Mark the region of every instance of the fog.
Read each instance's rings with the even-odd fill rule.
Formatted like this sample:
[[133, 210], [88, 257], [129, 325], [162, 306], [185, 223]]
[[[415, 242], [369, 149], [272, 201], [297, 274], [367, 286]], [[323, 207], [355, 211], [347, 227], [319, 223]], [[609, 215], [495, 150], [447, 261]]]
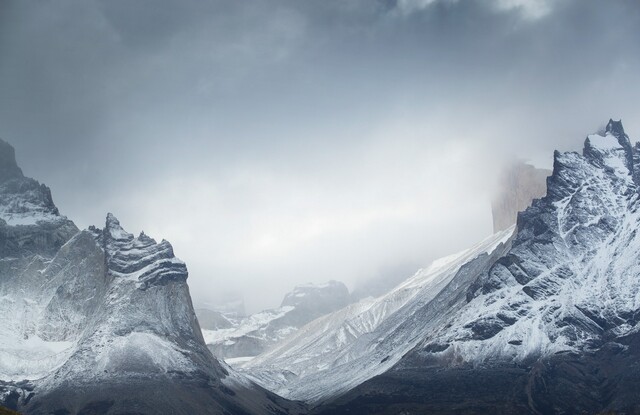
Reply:
[[490, 194], [502, 162], [518, 156], [541, 167], [551, 167], [553, 150], [581, 150], [585, 135], [601, 128], [610, 117], [622, 119], [631, 140], [640, 139], [640, 6], [637, 1], [547, 0], [260, 0], [238, 1], [208, 0], [58, 0], [54, 1], [2, 0], [0, 4], [0, 136], [13, 144], [24, 173], [50, 186], [59, 209], [80, 227], [103, 224], [107, 211], [115, 214], [128, 231], [169, 240], [190, 270], [189, 284], [196, 306], [242, 295], [249, 311], [275, 306], [295, 284], [338, 279], [353, 289], [369, 278], [408, 276], [434, 259], [463, 249], [491, 234]]

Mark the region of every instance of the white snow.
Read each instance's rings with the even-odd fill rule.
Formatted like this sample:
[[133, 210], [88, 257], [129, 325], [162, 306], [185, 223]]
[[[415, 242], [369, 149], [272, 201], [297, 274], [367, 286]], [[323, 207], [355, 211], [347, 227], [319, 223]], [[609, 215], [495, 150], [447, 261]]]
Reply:
[[35, 335], [25, 337], [18, 333], [12, 332], [5, 326], [0, 323], [0, 329], [3, 333], [0, 337], [0, 380], [5, 381], [31, 379], [37, 379], [44, 376], [52, 370], [64, 363], [73, 350], [74, 342], [48, 342]]
[[303, 327], [270, 350], [245, 363], [236, 363], [242, 372], [263, 386], [288, 398], [314, 401], [346, 390], [387, 369], [395, 363], [420, 340], [420, 327], [413, 327], [417, 332], [407, 332], [404, 338], [387, 341], [387, 336], [410, 318], [416, 308], [432, 299], [450, 282], [462, 265], [484, 253], [489, 253], [509, 239], [514, 231], [513, 227], [486, 239], [472, 248], [435, 261], [428, 267], [419, 271], [385, 295], [378, 298], [367, 298], [340, 310], [315, 320]]
[[[223, 342], [233, 340], [259, 330], [264, 327], [270, 322], [283, 316], [294, 309], [296, 307], [290, 306], [285, 306], [274, 310], [268, 310], [254, 314], [244, 319], [235, 327], [226, 329], [210, 330], [202, 329], [203, 336], [207, 344]], [[296, 328], [290, 328], [294, 330]]]
[[246, 357], [229, 358], [225, 359], [225, 362], [231, 366], [234, 366], [241, 365], [250, 361], [256, 357], [254, 356], [244, 356]]
[[29, 226], [36, 225], [40, 222], [52, 222], [60, 220], [62, 217], [45, 213], [38, 212], [18, 213], [8, 213], [0, 211], [0, 219], [4, 220], [9, 226]]

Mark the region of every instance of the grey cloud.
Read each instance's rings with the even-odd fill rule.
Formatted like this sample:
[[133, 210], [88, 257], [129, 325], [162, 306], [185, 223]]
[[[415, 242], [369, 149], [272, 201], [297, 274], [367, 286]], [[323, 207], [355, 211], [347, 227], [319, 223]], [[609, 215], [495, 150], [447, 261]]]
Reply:
[[106, 212], [113, 211], [132, 232], [142, 229], [156, 237], [171, 239], [179, 256], [188, 261], [196, 300], [215, 299], [227, 291], [244, 291], [251, 308], [274, 305], [283, 292], [296, 283], [341, 278], [352, 286], [370, 275], [425, 265], [431, 258], [464, 248], [490, 231], [488, 192], [500, 160], [514, 154], [548, 167], [553, 149], [579, 149], [583, 137], [611, 117], [621, 117], [632, 138], [640, 137], [640, 118], [637, 113], [639, 59], [640, 7], [636, 1], [453, 0], [201, 1], [110, 1], [63, 0], [48, 2], [4, 0], [0, 8], [0, 136], [14, 144], [24, 172], [50, 185], [59, 207], [82, 227], [101, 223]]

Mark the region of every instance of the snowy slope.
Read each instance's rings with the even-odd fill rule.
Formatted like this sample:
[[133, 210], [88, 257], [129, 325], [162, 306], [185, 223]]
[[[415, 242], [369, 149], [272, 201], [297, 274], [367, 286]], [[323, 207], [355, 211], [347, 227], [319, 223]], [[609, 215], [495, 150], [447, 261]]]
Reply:
[[640, 407], [637, 391], [640, 378], [640, 238], [637, 234], [639, 222], [640, 145], [632, 146], [619, 121], [610, 120], [604, 132], [588, 136], [582, 153], [555, 153], [553, 174], [548, 180], [547, 195], [519, 214], [516, 231], [510, 247], [470, 274], [463, 303], [446, 294], [440, 312], [431, 307], [418, 309], [402, 330], [419, 322], [426, 327], [415, 345], [394, 366], [329, 403], [321, 413], [393, 413], [393, 408], [411, 408], [412, 413], [639, 413]]
[[288, 398], [315, 401], [348, 389], [388, 369], [420, 340], [422, 327], [417, 326], [409, 330], [397, 331], [414, 314], [415, 310], [431, 302], [455, 277], [463, 265], [480, 256], [485, 257], [496, 249], [504, 247], [513, 232], [513, 228], [490, 237], [473, 247], [457, 254], [433, 262], [430, 267], [419, 271], [413, 276], [385, 295], [378, 298], [368, 298], [313, 321], [270, 351], [241, 366], [243, 371], [264, 386]]
[[232, 327], [211, 330], [203, 329], [203, 335], [209, 348], [215, 356], [226, 359], [230, 363], [234, 364], [239, 361], [245, 362], [260, 354], [298, 330], [303, 325], [321, 316], [341, 308], [350, 302], [349, 292], [344, 284], [336, 281], [330, 281], [323, 284], [306, 284], [295, 287], [293, 291], [286, 294], [280, 307], [275, 309], [260, 312], [241, 319], [231, 319]]
[[465, 360], [482, 361], [494, 359], [521, 361], [526, 358], [566, 351], [584, 350], [598, 347], [604, 336], [620, 337], [635, 331], [640, 307], [640, 238], [636, 233], [640, 222], [638, 186], [633, 176], [640, 166], [633, 164], [638, 149], [633, 149], [619, 122], [610, 121], [604, 135], [588, 135], [582, 155], [575, 153], [556, 154], [548, 195], [520, 216], [517, 235], [510, 252], [498, 261], [486, 275], [481, 276], [480, 285], [469, 305], [455, 318], [455, 324], [439, 337], [453, 346], [450, 352]]
[[[243, 368], [263, 385], [285, 396], [317, 403], [326, 402], [356, 387], [358, 391], [350, 394], [373, 405], [390, 398], [389, 379], [411, 392], [406, 399], [420, 395], [419, 390], [460, 398], [456, 391], [463, 385], [477, 383], [474, 377], [487, 376], [487, 383], [498, 384], [512, 368], [522, 371], [512, 379], [524, 383], [533, 362], [554, 362], [562, 366], [571, 358], [585, 362], [597, 355], [611, 360], [620, 354], [633, 361], [634, 347], [628, 344], [640, 333], [640, 236], [636, 235], [639, 222], [640, 145], [632, 146], [619, 121], [611, 120], [603, 133], [588, 136], [582, 153], [555, 153], [553, 175], [548, 179], [548, 194], [519, 215], [515, 234], [509, 243], [497, 246], [509, 235], [496, 235], [492, 241], [427, 277], [428, 272], [418, 275], [380, 299], [361, 302], [324, 319], [313, 322], [273, 351], [245, 364]], [[582, 390], [578, 387], [567, 391], [592, 404], [607, 407], [607, 396], [616, 388], [604, 374], [578, 377], [578, 382], [594, 382], [595, 386]], [[560, 380], [572, 384], [572, 374], [583, 373], [584, 369], [552, 371], [540, 363], [541, 382]], [[587, 395], [592, 388], [602, 397], [589, 402]], [[476, 399], [500, 399], [485, 390]], [[535, 390], [534, 384], [515, 393], [525, 395]], [[425, 284], [413, 294], [410, 289], [419, 281]], [[508, 396], [513, 390], [496, 390], [498, 395]], [[556, 405], [538, 402], [529, 409], [536, 413], [535, 405]], [[440, 377], [445, 378], [438, 385], [430, 381]], [[421, 373], [431, 373], [430, 378], [421, 378]], [[402, 384], [402, 378], [413, 379], [407, 384]], [[430, 394], [422, 396], [428, 403]], [[605, 350], [618, 350], [613, 355]]]

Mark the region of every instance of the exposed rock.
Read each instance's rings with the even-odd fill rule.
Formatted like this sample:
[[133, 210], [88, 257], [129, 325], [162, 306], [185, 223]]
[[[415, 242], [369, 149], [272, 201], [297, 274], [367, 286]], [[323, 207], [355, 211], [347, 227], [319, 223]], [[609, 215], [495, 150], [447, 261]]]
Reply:
[[[483, 271], [476, 274], [467, 292], [467, 303], [458, 309], [450, 308], [439, 329], [432, 330], [392, 368], [367, 381], [320, 409], [319, 413], [444, 413], [640, 413], [637, 386], [639, 382], [640, 340], [638, 325], [640, 314], [640, 238], [637, 233], [640, 215], [638, 147], [631, 145], [620, 122], [611, 120], [603, 132], [588, 136], [582, 153], [555, 153], [553, 175], [549, 178], [547, 195], [518, 215], [517, 230], [510, 249]], [[433, 347], [434, 343], [451, 345], [443, 351]]]
[[0, 183], [4, 182], [9, 179], [22, 178], [23, 176], [22, 170], [18, 166], [15, 157], [15, 151], [13, 147], [8, 143], [1, 139], [0, 140]]
[[0, 142], [0, 161], [7, 163], [0, 170], [11, 172], [0, 185], [0, 361], [0, 404], [27, 414], [116, 413], [158, 414], [228, 413], [249, 414], [284, 413], [290, 408], [298, 408], [248, 381], [216, 360], [206, 346], [194, 312], [186, 280], [188, 275], [186, 265], [174, 256], [173, 249], [167, 241], [157, 242], [143, 233], [136, 237], [126, 232], [114, 216], [108, 214], [104, 229], [91, 228], [79, 232], [73, 223], [58, 213], [48, 188], [19, 174], [13, 164], [13, 152]]
[[512, 164], [504, 170], [499, 179], [499, 184], [492, 201], [493, 226], [494, 232], [504, 230], [515, 224], [518, 212], [523, 211], [532, 204], [530, 203], [535, 199], [542, 197], [546, 194], [546, 178], [551, 175], [551, 171], [544, 169], [540, 169], [520, 161]]

